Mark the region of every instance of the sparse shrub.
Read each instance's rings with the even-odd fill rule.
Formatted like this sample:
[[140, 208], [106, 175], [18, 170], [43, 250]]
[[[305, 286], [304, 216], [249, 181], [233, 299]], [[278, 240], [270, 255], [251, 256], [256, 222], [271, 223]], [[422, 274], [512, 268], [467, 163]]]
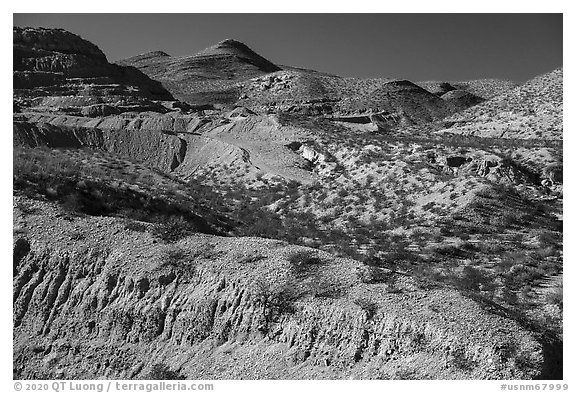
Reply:
[[175, 246], [169, 246], [165, 252], [165, 258], [159, 268], [170, 268], [187, 278], [193, 277], [196, 267], [196, 259], [201, 256], [204, 250], [195, 250], [195, 251]]
[[34, 207], [34, 205], [30, 202], [26, 200], [19, 200], [15, 205], [15, 207], [25, 214], [34, 214], [38, 212], [38, 208]]
[[157, 237], [168, 243], [173, 243], [195, 232], [193, 225], [181, 216], [172, 216], [159, 219], [153, 229], [152, 233]]
[[374, 266], [366, 266], [357, 272], [358, 277], [362, 283], [367, 283], [371, 284], [378, 283], [384, 283], [388, 282], [393, 279], [392, 277], [393, 273], [388, 269], [383, 268]]
[[316, 252], [307, 250], [305, 251], [298, 251], [292, 254], [288, 257], [288, 261], [290, 265], [290, 270], [293, 274], [300, 275], [310, 272], [314, 268], [318, 266], [324, 262], [317, 256]]
[[69, 213], [76, 214], [83, 211], [84, 204], [81, 198], [78, 193], [73, 193], [63, 197], [62, 205], [63, 209]]
[[503, 301], [508, 304], [512, 305], [516, 305], [518, 302], [518, 297], [516, 293], [512, 290], [508, 288], [505, 286], [502, 290], [501, 297], [502, 301]]
[[450, 353], [449, 356], [448, 363], [453, 366], [462, 370], [472, 370], [474, 367], [474, 362], [467, 357], [464, 347], [459, 347]]
[[72, 240], [77, 241], [84, 240], [86, 237], [85, 233], [84, 233], [80, 231], [74, 231], [69, 234], [69, 238]]
[[183, 248], [173, 246], [175, 247], [169, 247], [166, 251], [166, 258], [164, 264], [165, 265], [180, 268], [189, 265], [189, 263], [193, 261], [194, 257], [191, 251]]
[[138, 232], [144, 232], [147, 230], [147, 226], [143, 223], [135, 220], [126, 220], [125, 224], [124, 225], [125, 229]]
[[306, 287], [311, 293], [315, 297], [336, 299], [342, 296], [343, 288], [328, 279], [321, 277], [314, 277], [307, 283]]
[[538, 235], [538, 239], [540, 247], [544, 248], [550, 246], [556, 247], [561, 243], [562, 239], [560, 234], [549, 231], [544, 231]]
[[283, 284], [274, 286], [270, 282], [263, 280], [258, 280], [254, 286], [253, 294], [255, 298], [263, 307], [264, 318], [266, 325], [259, 328], [265, 334], [268, 332], [269, 324], [274, 322], [278, 322], [282, 315], [295, 313], [295, 307], [294, 303], [301, 295], [294, 287], [287, 284]]
[[481, 270], [472, 266], [465, 266], [462, 271], [462, 276], [456, 279], [456, 283], [457, 287], [463, 290], [468, 291], [472, 291], [477, 292], [481, 290], [481, 285], [486, 283], [490, 281], [490, 280], [487, 274]]
[[255, 253], [257, 254], [253, 254], [242, 256], [238, 261], [238, 263], [243, 264], [252, 263], [257, 262], [261, 260], [266, 259], [266, 256], [259, 253]]
[[407, 367], [404, 366], [395, 371], [393, 375], [392, 375], [390, 379], [397, 380], [414, 380], [418, 379], [418, 373], [413, 368]]
[[563, 309], [563, 285], [561, 284], [558, 286], [553, 288], [552, 291], [548, 292], [545, 297], [546, 303], [554, 305], [556, 305], [562, 309]]
[[464, 257], [468, 254], [463, 249], [456, 245], [440, 245], [433, 248], [435, 253], [443, 256], [458, 257]]
[[354, 303], [360, 307], [361, 309], [365, 311], [368, 320], [373, 318], [373, 317], [376, 313], [378, 309], [378, 304], [373, 301], [369, 299], [363, 298], [358, 298], [354, 300]]
[[177, 372], [170, 369], [166, 364], [161, 363], [157, 363], [152, 366], [150, 371], [142, 379], [149, 380], [185, 380], [186, 378], [185, 376]]

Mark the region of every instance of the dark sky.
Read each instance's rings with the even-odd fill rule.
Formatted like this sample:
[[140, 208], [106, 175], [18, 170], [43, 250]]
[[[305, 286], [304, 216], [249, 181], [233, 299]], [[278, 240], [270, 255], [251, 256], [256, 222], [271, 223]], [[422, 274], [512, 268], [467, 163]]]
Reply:
[[462, 80], [492, 77], [510, 79], [521, 82], [562, 65], [562, 14], [14, 14], [14, 26], [62, 27], [77, 34], [99, 46], [111, 61], [154, 50], [162, 50], [172, 55], [191, 55], [226, 38], [238, 39], [274, 63], [309, 68], [344, 76], [405, 78], [411, 80]]

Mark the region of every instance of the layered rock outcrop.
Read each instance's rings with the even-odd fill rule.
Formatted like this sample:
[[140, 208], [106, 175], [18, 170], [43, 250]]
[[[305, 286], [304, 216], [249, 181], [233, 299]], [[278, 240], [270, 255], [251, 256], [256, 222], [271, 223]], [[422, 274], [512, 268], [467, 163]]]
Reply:
[[166, 108], [159, 103], [162, 101], [174, 101], [172, 95], [157, 82], [152, 80], [134, 67], [123, 67], [108, 63], [105, 55], [93, 44], [76, 35], [61, 29], [25, 28], [14, 27], [13, 34], [14, 58], [13, 56], [14, 99], [21, 110], [44, 111], [72, 114], [91, 117], [104, 116], [130, 111], [148, 111], [167, 112]]

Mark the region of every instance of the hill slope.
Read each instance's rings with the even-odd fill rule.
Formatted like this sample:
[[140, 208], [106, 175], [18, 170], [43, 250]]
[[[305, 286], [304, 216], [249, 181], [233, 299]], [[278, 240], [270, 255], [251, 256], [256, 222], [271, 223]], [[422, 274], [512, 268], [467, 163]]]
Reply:
[[[353, 116], [373, 112], [395, 117], [404, 124], [419, 124], [441, 119], [447, 115], [477, 102], [472, 98], [453, 97], [448, 100], [442, 100], [408, 81], [379, 78], [366, 79], [344, 78], [314, 71], [285, 66], [276, 66], [241, 43], [233, 40], [226, 40], [191, 56], [172, 57], [162, 52], [152, 52], [122, 60], [117, 63], [133, 66], [160, 82], [178, 98], [191, 104], [243, 105], [256, 112], [273, 113], [282, 111], [314, 115]], [[386, 127], [396, 127], [398, 122], [390, 122]]]
[[[176, 59], [160, 51], [131, 58], [136, 67], [168, 76], [191, 102], [214, 104], [194, 107], [147, 89], [157, 83], [134, 68], [108, 64], [100, 50], [68, 32], [33, 30], [15, 34], [15, 112], [13, 116], [14, 170], [14, 259], [13, 264], [14, 378], [147, 378], [156, 370], [171, 378], [562, 378], [562, 206], [563, 200], [562, 141], [536, 136], [526, 140], [432, 132], [445, 125], [442, 119], [462, 104], [473, 105], [480, 97], [461, 86], [443, 85], [436, 95], [406, 80], [345, 78], [286, 67], [273, 71], [268, 62], [238, 43], [227, 41], [194, 56]], [[562, 111], [542, 111], [548, 101], [562, 106], [555, 73], [514, 90], [502, 103], [513, 103], [522, 117], [527, 106], [536, 125], [547, 115], [561, 121]], [[495, 123], [505, 127], [513, 111], [492, 103], [493, 98], [466, 111], [487, 106]], [[125, 69], [137, 71], [138, 79], [121, 79]]]
[[[118, 64], [133, 66], [138, 68], [152, 78], [162, 82], [177, 98], [191, 103], [226, 102], [237, 98], [233, 88], [235, 82], [247, 79], [270, 72], [279, 71], [280, 68], [253, 51], [244, 44], [235, 40], [227, 39], [192, 56], [172, 57], [162, 52], [153, 52], [133, 57], [119, 61]], [[215, 95], [216, 100], [209, 100], [209, 94]]]
[[451, 127], [445, 130], [447, 132], [486, 137], [551, 139], [555, 140], [562, 139], [563, 127], [563, 107], [562, 103], [563, 85], [563, 70], [560, 68], [551, 72], [537, 77], [507, 92], [492, 98], [481, 104], [446, 118], [446, 122], [453, 123]]

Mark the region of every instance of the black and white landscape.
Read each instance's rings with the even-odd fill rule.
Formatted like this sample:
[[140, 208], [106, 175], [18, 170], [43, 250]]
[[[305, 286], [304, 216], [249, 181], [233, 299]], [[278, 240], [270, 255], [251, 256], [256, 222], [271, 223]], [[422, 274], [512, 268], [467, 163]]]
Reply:
[[563, 64], [521, 82], [495, 78], [467, 80], [411, 80], [385, 75], [368, 78], [342, 77], [324, 71], [279, 64], [250, 48], [252, 43], [226, 39], [199, 52], [178, 56], [158, 50], [110, 62], [98, 45], [62, 28], [13, 27], [13, 377], [24, 379], [562, 379]]

